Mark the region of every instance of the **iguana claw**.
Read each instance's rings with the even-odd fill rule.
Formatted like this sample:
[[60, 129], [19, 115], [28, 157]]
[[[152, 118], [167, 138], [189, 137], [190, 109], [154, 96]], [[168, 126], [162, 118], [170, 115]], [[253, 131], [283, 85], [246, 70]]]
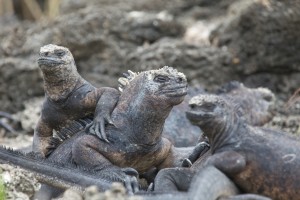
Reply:
[[182, 167], [190, 167], [192, 164], [193, 163], [200, 157], [209, 150], [210, 146], [207, 142], [201, 142], [199, 143], [195, 146], [195, 147], [193, 151], [189, 157], [184, 159], [182, 163]]
[[114, 124], [109, 115], [101, 115], [101, 117], [95, 117], [94, 121], [91, 123], [87, 125], [85, 130], [89, 133], [94, 135], [98, 137], [99, 139], [108, 143], [110, 143], [105, 132], [105, 124], [107, 123], [113, 125], [115, 125]]
[[138, 177], [138, 173], [135, 169], [131, 168], [122, 168], [122, 171], [128, 176], [126, 176], [124, 184], [127, 191], [129, 195], [133, 195], [135, 193], [139, 191], [139, 186], [137, 178]]

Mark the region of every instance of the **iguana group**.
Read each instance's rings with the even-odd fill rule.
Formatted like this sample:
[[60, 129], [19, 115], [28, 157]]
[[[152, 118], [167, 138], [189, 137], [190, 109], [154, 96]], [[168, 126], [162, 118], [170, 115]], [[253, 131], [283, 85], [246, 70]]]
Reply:
[[[89, 134], [84, 130], [74, 128], [74, 124], [86, 123], [86, 121], [82, 120], [71, 125], [67, 128], [62, 129], [58, 134], [63, 141], [52, 139], [51, 143], [53, 148], [47, 160], [57, 163], [71, 163], [89, 169], [93, 169], [93, 173], [106, 174], [106, 180], [111, 181], [119, 181], [128, 184], [133, 184], [132, 180], [128, 180], [128, 175], [135, 175], [133, 170], [128, 170], [128, 167], [132, 167], [140, 173], [146, 172], [154, 167], [160, 169], [170, 167], [180, 166], [183, 159], [190, 154], [192, 148], [175, 148], [170, 141], [162, 137], [164, 122], [174, 105], [176, 105], [182, 102], [187, 92], [187, 81], [185, 75], [170, 67], [165, 67], [158, 70], [152, 70], [139, 73], [130, 72], [124, 77], [119, 79], [120, 87], [122, 91], [117, 104], [114, 110], [111, 114], [111, 119], [114, 125], [107, 125], [106, 130], [107, 139], [111, 142], [108, 143], [98, 139], [95, 135]], [[10, 162], [7, 156], [4, 162]], [[6, 151], [2, 148], [4, 155]], [[22, 166], [20, 161], [18, 165]], [[33, 169], [27, 166], [29, 170]], [[53, 172], [54, 177], [56, 172]]]

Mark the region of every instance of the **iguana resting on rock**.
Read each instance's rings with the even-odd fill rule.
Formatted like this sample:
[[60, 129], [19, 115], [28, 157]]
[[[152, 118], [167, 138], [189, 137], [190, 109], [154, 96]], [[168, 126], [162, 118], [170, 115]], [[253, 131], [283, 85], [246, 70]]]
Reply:
[[[300, 163], [300, 159], [297, 155], [300, 150], [300, 143], [299, 139], [285, 133], [269, 129], [250, 126], [240, 117], [233, 106], [227, 101], [219, 96], [211, 95], [201, 95], [193, 98], [190, 102], [191, 111], [187, 112], [187, 116], [191, 122], [201, 128], [209, 139], [211, 147], [210, 151], [212, 155], [207, 157], [208, 158], [197, 166], [201, 168], [200, 171], [207, 166], [213, 166], [220, 170], [232, 180], [243, 193], [253, 193], [267, 196], [277, 200], [290, 199], [298, 199], [300, 194], [300, 173], [297, 167]], [[174, 179], [172, 184], [180, 186], [181, 182]], [[192, 175], [186, 169], [188, 175]], [[177, 172], [172, 172], [173, 176]], [[160, 184], [158, 180], [156, 184]], [[201, 185], [198, 189], [201, 190]]]
[[[126, 76], [128, 77], [119, 79], [121, 91], [123, 91], [120, 96], [117, 105], [111, 115], [114, 125], [108, 125], [106, 128], [107, 137], [110, 143], [99, 140], [95, 135], [87, 134], [84, 130], [80, 131], [72, 126], [62, 129], [59, 134], [60, 140], [52, 140], [53, 147], [52, 152], [47, 159], [60, 163], [73, 163], [95, 171], [95, 172], [108, 174], [107, 180], [114, 181], [118, 181], [127, 183], [133, 181], [126, 181], [127, 175], [134, 172], [121, 169], [131, 167], [141, 173], [145, 172], [154, 167], [159, 169], [167, 167], [171, 167], [180, 166], [183, 158], [188, 156], [194, 148], [175, 148], [170, 141], [162, 137], [162, 132], [165, 120], [173, 106], [182, 102], [187, 92], [187, 81], [184, 75], [169, 67], [165, 67], [158, 70], [145, 71], [137, 74], [130, 72]], [[21, 161], [17, 164], [22, 167]], [[11, 161], [6, 158], [7, 162]], [[86, 123], [83, 119], [82, 123]]]
[[67, 48], [50, 44], [45, 46], [41, 47], [38, 62], [40, 68], [43, 74], [44, 81], [45, 97], [40, 118], [34, 132], [33, 150], [40, 153], [45, 156], [54, 130], [58, 131], [62, 128], [68, 125], [71, 121], [82, 118], [89, 115], [94, 114], [94, 123], [90, 125], [90, 133], [96, 134], [101, 139], [106, 140], [104, 129], [104, 122], [111, 122], [110, 115], [118, 100], [119, 92], [112, 88], [96, 88], [81, 77], [77, 71], [74, 59], [71, 53]]
[[[245, 87], [242, 83], [235, 81], [231, 81], [217, 89], [216, 94], [226, 99], [230, 100], [231, 103], [239, 107], [239, 113], [244, 117], [248, 124], [257, 126], [261, 126], [268, 122], [273, 118], [274, 114], [275, 96], [269, 89], [265, 88], [251, 88]], [[175, 146], [180, 147], [196, 145], [197, 140], [201, 134], [201, 130], [197, 126], [193, 126], [186, 117], [185, 113], [189, 108], [188, 103], [191, 98], [198, 95], [203, 94], [209, 94], [200, 88], [193, 88], [189, 87], [189, 91], [183, 102], [173, 108], [169, 116], [166, 120], [163, 136], [167, 138], [173, 142]]]

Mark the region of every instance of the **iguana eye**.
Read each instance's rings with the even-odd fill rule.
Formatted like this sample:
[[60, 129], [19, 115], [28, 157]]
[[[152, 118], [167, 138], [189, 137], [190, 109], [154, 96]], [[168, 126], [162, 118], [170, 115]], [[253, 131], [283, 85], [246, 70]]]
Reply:
[[65, 55], [65, 51], [61, 50], [57, 50], [56, 52], [55, 50], [55, 54], [60, 57], [64, 56]]
[[206, 103], [208, 104], [204, 104], [203, 107], [204, 108], [207, 110], [212, 110], [217, 106], [215, 104], [211, 103]]
[[155, 77], [154, 80], [156, 82], [162, 83], [166, 82], [170, 80], [171, 79], [167, 76], [166, 76], [159, 75]]

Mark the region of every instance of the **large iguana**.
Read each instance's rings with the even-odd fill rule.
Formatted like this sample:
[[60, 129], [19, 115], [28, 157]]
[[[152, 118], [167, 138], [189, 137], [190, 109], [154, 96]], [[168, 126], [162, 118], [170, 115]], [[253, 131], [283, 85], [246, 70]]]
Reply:
[[[239, 116], [235, 107], [222, 97], [214, 95], [201, 95], [191, 99], [190, 104], [191, 110], [187, 112], [187, 116], [191, 122], [201, 128], [209, 139], [211, 147], [209, 154], [204, 161], [195, 163], [200, 172], [207, 166], [214, 166], [230, 178], [243, 193], [253, 193], [267, 196], [277, 200], [290, 199], [298, 199], [300, 192], [300, 173], [296, 166], [300, 165], [300, 159], [297, 155], [300, 150], [300, 140], [286, 133], [270, 129], [250, 126]], [[177, 187], [181, 187], [180, 177], [190, 176], [194, 176], [191, 170], [185, 169], [185, 176], [179, 176], [169, 184]], [[169, 175], [162, 174], [157, 176], [162, 180], [162, 176], [169, 177], [179, 173], [174, 172], [168, 172]], [[157, 188], [161, 182], [157, 180]], [[202, 186], [199, 186], [198, 190], [202, 190]]]
[[96, 134], [100, 138], [107, 141], [104, 131], [104, 122], [111, 122], [110, 115], [118, 100], [119, 93], [116, 89], [104, 87], [102, 88], [96, 88], [81, 77], [77, 71], [74, 59], [71, 53], [67, 48], [51, 44], [41, 47], [38, 60], [38, 64], [42, 72], [44, 80], [45, 98], [42, 109], [40, 118], [35, 129], [33, 144], [33, 150], [46, 156], [49, 145], [54, 130], [58, 131], [69, 124], [71, 121], [85, 117], [94, 113], [94, 123], [91, 124], [90, 132]]

